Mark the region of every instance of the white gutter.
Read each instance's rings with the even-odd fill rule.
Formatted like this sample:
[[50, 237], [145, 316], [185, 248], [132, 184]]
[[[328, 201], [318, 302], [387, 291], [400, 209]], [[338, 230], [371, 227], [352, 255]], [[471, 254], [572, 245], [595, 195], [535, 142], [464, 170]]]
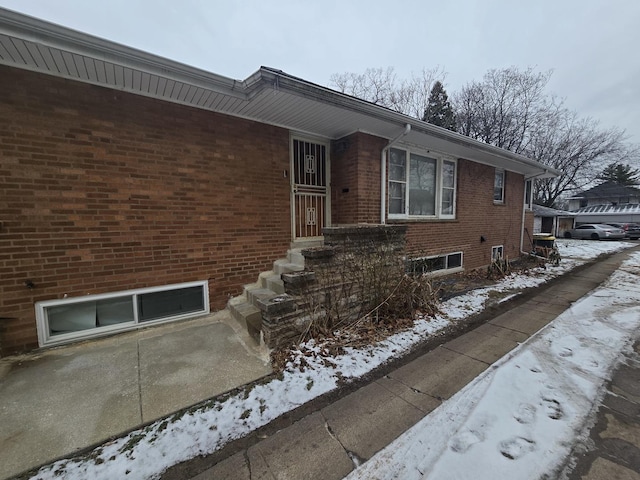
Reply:
[[411, 126], [408, 122], [401, 133], [391, 140], [388, 143], [382, 150], [381, 155], [381, 206], [380, 211], [381, 217], [380, 223], [384, 225], [386, 222], [386, 182], [387, 184], [386, 175], [387, 153], [391, 146], [397, 142], [411, 131]]

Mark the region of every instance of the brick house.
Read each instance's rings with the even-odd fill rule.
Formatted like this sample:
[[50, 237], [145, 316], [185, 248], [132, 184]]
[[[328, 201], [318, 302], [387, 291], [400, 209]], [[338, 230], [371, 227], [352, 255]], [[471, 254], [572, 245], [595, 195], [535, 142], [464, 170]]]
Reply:
[[263, 66], [243, 82], [230, 79], [0, 8], [0, 355], [9, 354], [218, 310], [291, 248], [321, 242], [323, 226], [346, 224], [407, 224], [408, 254], [414, 257], [433, 257], [432, 265], [446, 273], [483, 267], [498, 253], [514, 258], [527, 248], [524, 230], [532, 231], [531, 181], [558, 173], [531, 160]]

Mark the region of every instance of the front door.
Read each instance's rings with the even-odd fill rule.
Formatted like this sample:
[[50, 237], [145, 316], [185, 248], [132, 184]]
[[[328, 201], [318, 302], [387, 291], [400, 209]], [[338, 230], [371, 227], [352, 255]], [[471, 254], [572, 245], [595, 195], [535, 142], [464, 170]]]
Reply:
[[321, 240], [323, 227], [329, 224], [329, 203], [328, 199], [329, 187], [329, 178], [328, 145], [323, 143], [310, 141], [297, 138], [292, 138], [292, 173], [291, 177], [292, 187], [292, 225], [294, 240]]

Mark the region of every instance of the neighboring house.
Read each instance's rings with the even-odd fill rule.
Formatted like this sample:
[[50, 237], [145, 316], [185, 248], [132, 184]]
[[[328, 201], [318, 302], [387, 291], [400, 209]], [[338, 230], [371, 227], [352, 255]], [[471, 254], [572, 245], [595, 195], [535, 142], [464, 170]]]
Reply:
[[613, 223], [640, 223], [640, 204], [634, 203], [629, 203], [625, 204], [619, 204], [593, 205], [581, 208], [571, 213], [575, 215], [576, 224], [593, 223], [602, 223], [606, 224]]
[[565, 232], [573, 228], [574, 228], [574, 219], [575, 215], [571, 212], [556, 209], [534, 204], [533, 206], [534, 220], [533, 233], [549, 233], [559, 238], [563, 238]]
[[2, 355], [196, 315], [223, 308], [229, 299], [294, 247], [321, 243], [324, 226], [343, 224], [407, 224], [408, 256], [442, 259], [431, 263], [448, 273], [486, 266], [498, 252], [513, 259], [529, 247], [524, 231], [533, 229], [533, 214], [529, 207], [533, 179], [556, 176], [558, 172], [532, 160], [314, 84], [265, 66], [243, 81], [230, 79], [0, 8], [0, 273], [0, 346]]
[[640, 223], [640, 189], [634, 187], [621, 185], [614, 182], [604, 182], [604, 183], [581, 193], [569, 199], [568, 208], [575, 216], [576, 224], [593, 223]]
[[640, 204], [640, 189], [634, 187], [622, 185], [612, 182], [604, 182], [604, 183], [578, 194], [568, 199], [568, 210], [573, 212], [585, 207], [600, 205], [615, 205]]

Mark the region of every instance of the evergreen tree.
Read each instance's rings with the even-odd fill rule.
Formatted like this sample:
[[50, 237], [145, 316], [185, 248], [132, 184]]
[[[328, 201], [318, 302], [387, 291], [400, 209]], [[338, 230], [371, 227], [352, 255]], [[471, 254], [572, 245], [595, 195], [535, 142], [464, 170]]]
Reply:
[[630, 165], [626, 165], [614, 162], [609, 164], [598, 176], [599, 180], [607, 181], [616, 183], [620, 185], [631, 186], [640, 184], [639, 175], [640, 177], [640, 171], [631, 167]]
[[456, 130], [456, 121], [453, 109], [449, 101], [448, 96], [441, 82], [440, 81], [436, 81], [433, 86], [430, 93], [427, 106], [424, 113], [423, 120], [429, 123], [454, 131]]

